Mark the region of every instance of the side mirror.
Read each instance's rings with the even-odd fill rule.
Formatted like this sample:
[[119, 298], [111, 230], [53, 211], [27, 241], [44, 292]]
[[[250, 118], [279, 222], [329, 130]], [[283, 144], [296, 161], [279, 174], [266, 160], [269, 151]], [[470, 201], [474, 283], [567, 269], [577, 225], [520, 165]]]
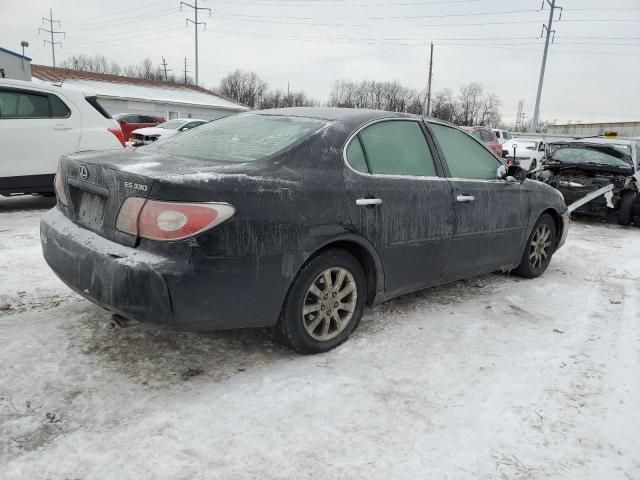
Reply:
[[501, 165], [498, 169], [498, 174], [499, 178], [505, 179], [511, 181], [517, 181], [522, 184], [526, 178], [526, 172], [523, 168], [518, 165], [511, 165], [507, 166]]

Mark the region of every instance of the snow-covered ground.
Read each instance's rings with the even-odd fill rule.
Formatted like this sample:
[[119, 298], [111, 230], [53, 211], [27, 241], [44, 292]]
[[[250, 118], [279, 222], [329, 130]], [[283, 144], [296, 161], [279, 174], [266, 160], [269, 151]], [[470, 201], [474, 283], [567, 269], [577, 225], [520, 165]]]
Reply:
[[370, 310], [352, 339], [333, 352], [319, 356], [299, 357], [271, 342], [263, 331], [239, 331], [204, 334], [178, 334], [135, 324], [123, 328], [113, 324], [108, 313], [69, 291], [49, 270], [41, 257], [38, 230], [39, 209], [52, 204], [47, 198], [0, 199], [0, 479], [304, 479], [539, 479], [639, 479], [640, 467], [640, 229], [574, 222], [567, 242], [542, 278], [530, 281], [497, 274], [408, 295]]

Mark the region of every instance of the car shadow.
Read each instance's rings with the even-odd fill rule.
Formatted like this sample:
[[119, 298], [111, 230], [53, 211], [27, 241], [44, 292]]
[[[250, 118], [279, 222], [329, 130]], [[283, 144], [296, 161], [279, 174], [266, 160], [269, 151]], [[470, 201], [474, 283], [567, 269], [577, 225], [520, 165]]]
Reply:
[[44, 210], [52, 208], [56, 203], [56, 199], [55, 195], [17, 195], [6, 197], [0, 196], [0, 213], [7, 212], [33, 210]]
[[[181, 332], [133, 321], [126, 321], [123, 327], [114, 321], [109, 313], [97, 310], [95, 306], [83, 301], [83, 324], [88, 337], [82, 344], [82, 353], [89, 356], [148, 388], [164, 388], [168, 386], [185, 385], [200, 382], [221, 382], [233, 376], [239, 375], [287, 358], [295, 358], [296, 354], [273, 340], [270, 329], [242, 329], [211, 332]], [[67, 327], [76, 329], [78, 325], [74, 324]]]
[[[103, 311], [82, 299], [78, 304], [87, 339], [82, 344], [83, 354], [90, 356], [134, 381], [150, 388], [163, 388], [174, 385], [192, 385], [198, 382], [221, 382], [235, 376], [250, 372], [278, 361], [293, 360], [301, 356], [274, 340], [270, 329], [241, 329], [201, 333], [180, 332], [134, 321], [115, 321], [109, 312]], [[400, 321], [404, 314], [451, 304], [485, 295], [518, 280], [501, 274], [492, 274], [419, 291], [388, 301], [366, 311], [362, 323], [354, 334], [354, 338], [373, 337], [393, 326], [395, 317]], [[77, 331], [77, 323], [68, 323], [68, 329]]]

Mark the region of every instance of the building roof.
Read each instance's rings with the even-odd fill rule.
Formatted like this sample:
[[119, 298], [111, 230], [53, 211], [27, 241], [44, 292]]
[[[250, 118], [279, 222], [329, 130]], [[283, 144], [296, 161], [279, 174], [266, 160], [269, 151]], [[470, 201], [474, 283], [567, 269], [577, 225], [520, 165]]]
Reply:
[[0, 47], [0, 52], [2, 52], [15, 56], [19, 58], [24, 59], [28, 61], [31, 61], [32, 59], [28, 57], [24, 56], [20, 54], [4, 48]]
[[244, 111], [249, 109], [245, 106], [199, 86], [149, 80], [115, 75], [105, 74], [62, 68], [57, 68], [40, 65], [32, 65], [32, 75], [35, 79], [49, 83], [57, 83], [63, 81], [63, 87], [94, 92], [97, 96], [140, 101], [150, 101], [174, 104], [212, 107], [234, 111]]

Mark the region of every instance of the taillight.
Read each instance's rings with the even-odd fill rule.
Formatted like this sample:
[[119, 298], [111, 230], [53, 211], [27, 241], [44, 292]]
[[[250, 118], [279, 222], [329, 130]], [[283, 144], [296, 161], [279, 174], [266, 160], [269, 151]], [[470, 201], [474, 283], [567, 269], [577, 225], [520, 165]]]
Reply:
[[115, 135], [122, 145], [124, 147], [126, 146], [125, 141], [125, 139], [122, 130], [118, 127], [111, 127], [107, 129], [108, 131]]
[[116, 228], [123, 232], [153, 240], [179, 240], [195, 236], [220, 224], [232, 217], [235, 212], [234, 206], [224, 203], [194, 203], [168, 202], [149, 200], [139, 197], [129, 197], [123, 202], [116, 221]]
[[63, 182], [60, 167], [55, 175], [54, 182], [54, 190], [56, 195], [58, 199], [63, 205], [67, 206], [68, 204]]

